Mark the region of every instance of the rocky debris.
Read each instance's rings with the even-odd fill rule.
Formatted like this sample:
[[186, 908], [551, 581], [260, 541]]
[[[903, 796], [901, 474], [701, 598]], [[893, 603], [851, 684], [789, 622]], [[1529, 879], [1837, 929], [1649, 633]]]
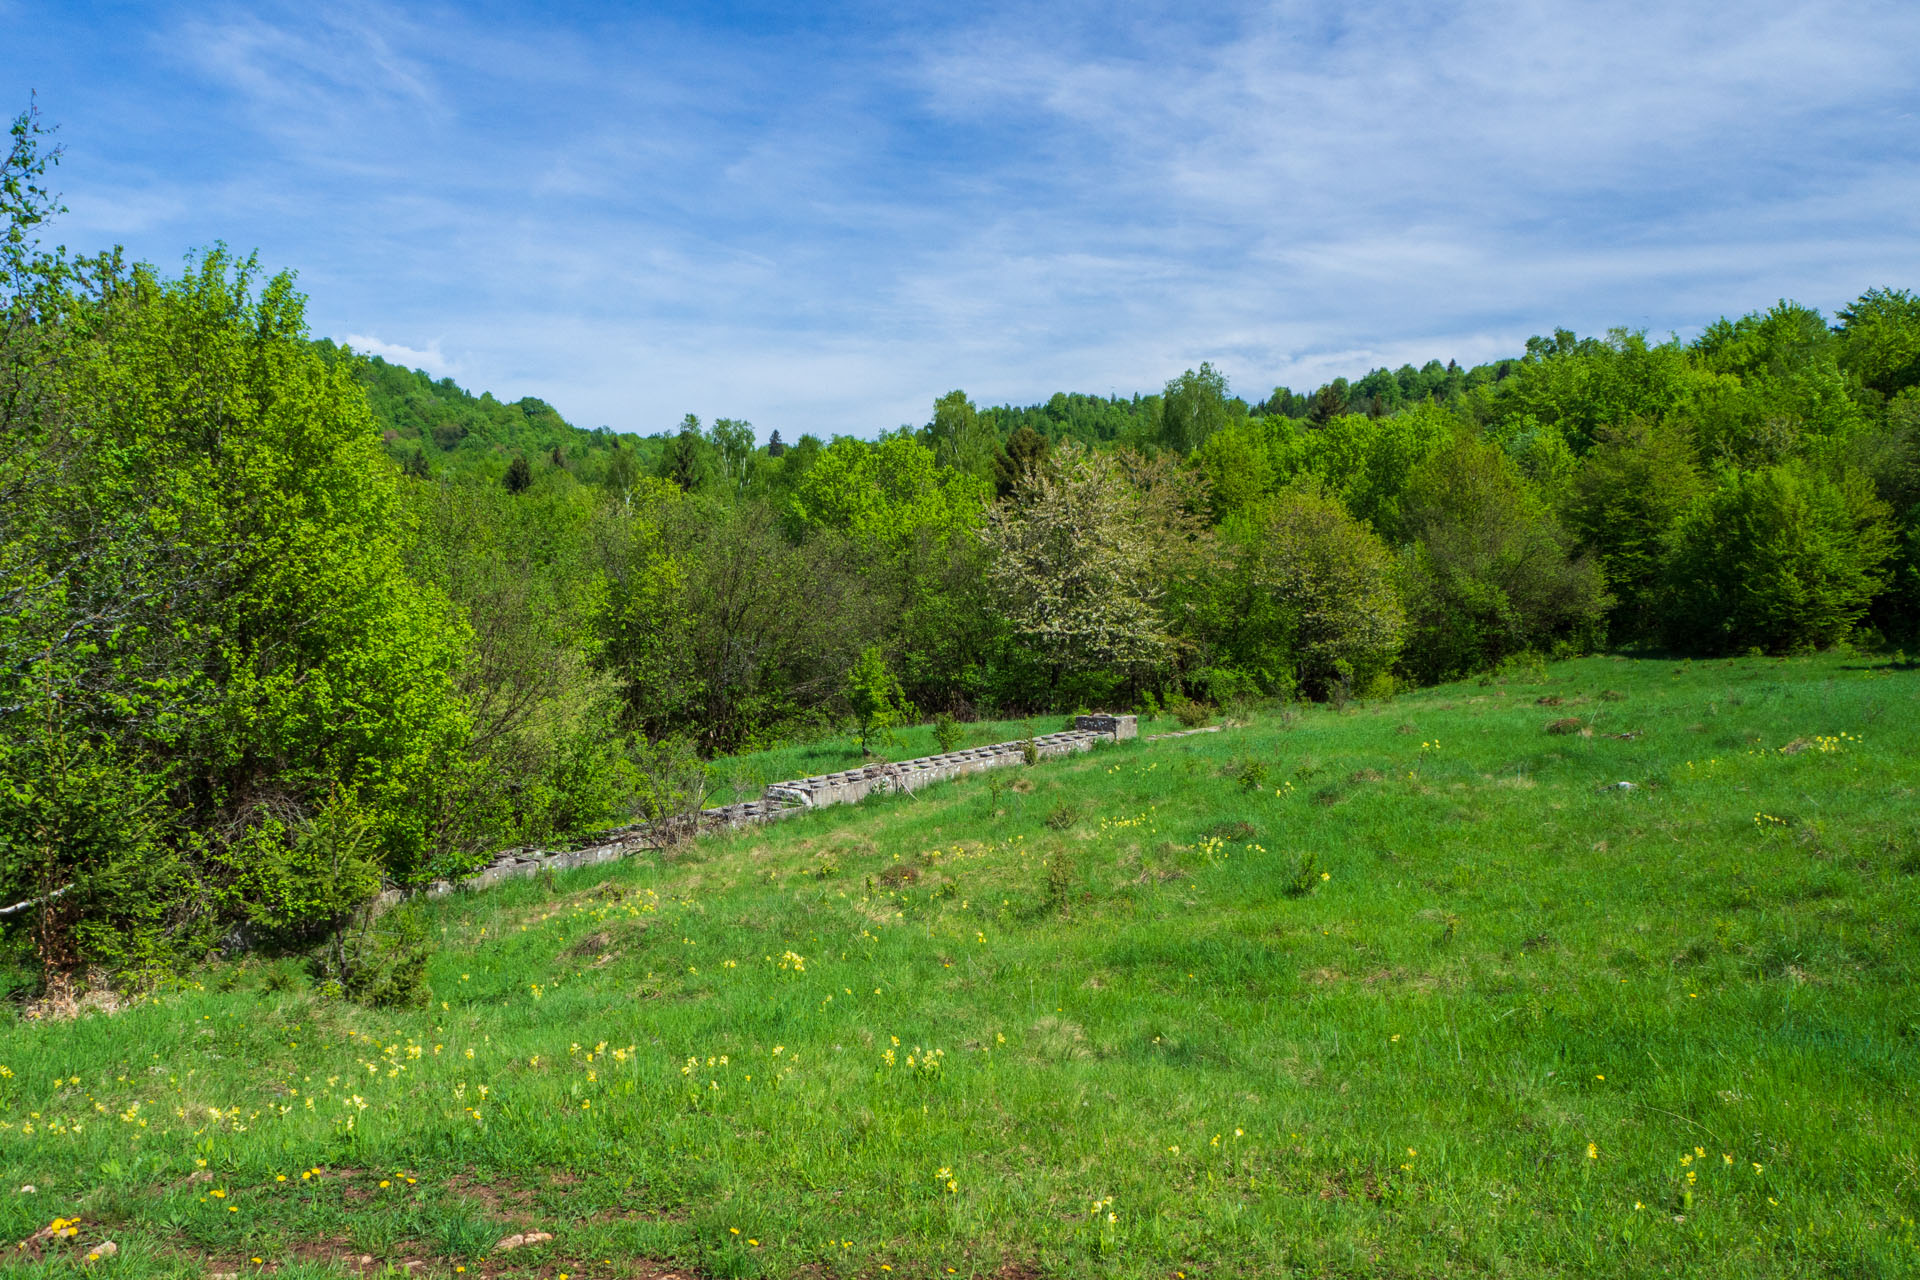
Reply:
[[551, 1233], [535, 1231], [510, 1235], [497, 1242], [493, 1249], [495, 1253], [507, 1252], [524, 1246], [547, 1242], [553, 1238]]

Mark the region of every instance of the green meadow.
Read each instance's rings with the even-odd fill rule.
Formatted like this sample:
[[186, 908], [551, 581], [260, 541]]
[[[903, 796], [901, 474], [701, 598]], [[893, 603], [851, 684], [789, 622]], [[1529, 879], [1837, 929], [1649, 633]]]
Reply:
[[[216, 963], [119, 1009], [0, 1025], [0, 1219], [14, 1272], [128, 1275], [733, 1276], [1901, 1276], [1919, 1273], [1920, 1039], [1920, 669], [1895, 659], [1839, 656], [1695, 663], [1600, 658], [1529, 668], [1378, 702], [1265, 711], [1213, 734], [1131, 744], [838, 809], [620, 864], [428, 903], [430, 1004], [386, 1011], [321, 999], [294, 958]], [[724, 763], [742, 785], [851, 762], [844, 742]], [[529, 1231], [552, 1238], [501, 1251], [502, 1239]]]

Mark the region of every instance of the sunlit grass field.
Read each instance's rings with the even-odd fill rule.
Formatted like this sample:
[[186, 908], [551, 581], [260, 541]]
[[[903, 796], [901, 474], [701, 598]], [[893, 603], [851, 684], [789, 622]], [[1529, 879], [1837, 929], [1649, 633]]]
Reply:
[[[1836, 657], [1701, 664], [1595, 658], [1370, 704], [1269, 713], [1217, 734], [1130, 745], [812, 815], [650, 859], [438, 901], [429, 1008], [383, 1012], [319, 1000], [290, 959], [209, 967], [190, 985], [113, 1014], [0, 1027], [0, 1225], [17, 1269], [74, 1268], [103, 1239], [119, 1249], [92, 1269], [112, 1274], [341, 1274], [604, 1276], [1902, 1276], [1920, 1273], [1920, 1110], [1913, 1099], [1920, 1033], [1920, 671], [1881, 659]], [[742, 778], [809, 772], [799, 750], [737, 765]], [[58, 1218], [80, 1220], [73, 1237], [11, 1249]], [[501, 1252], [498, 1241], [531, 1230], [553, 1238]]]

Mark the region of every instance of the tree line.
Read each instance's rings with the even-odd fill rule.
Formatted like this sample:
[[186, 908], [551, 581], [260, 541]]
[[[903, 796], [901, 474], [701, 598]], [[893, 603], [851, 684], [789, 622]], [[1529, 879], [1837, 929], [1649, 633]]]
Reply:
[[706, 758], [859, 723], [864, 739], [901, 720], [1300, 698], [1375, 698], [1523, 658], [1632, 647], [1702, 655], [1907, 642], [1920, 624], [1920, 297], [1871, 289], [1832, 318], [1787, 301], [1664, 343], [1632, 331], [1533, 338], [1522, 355], [1469, 370], [1438, 362], [1246, 401], [1205, 363], [1141, 397], [1058, 395], [1040, 406], [979, 408], [960, 390], [935, 400], [926, 423], [866, 438], [782, 438], [729, 418], [645, 437], [575, 429], [540, 400], [503, 403], [310, 338], [293, 280], [216, 249], [175, 278], [109, 253], [83, 257], [43, 246], [50, 153], [31, 113], [14, 121], [0, 200], [0, 897], [5, 947], [19, 972], [165, 971], [223, 944], [311, 947], [327, 979], [357, 993], [401, 990], [405, 954], [348, 941], [377, 891], [468, 872], [505, 844], [553, 840], [698, 803]]

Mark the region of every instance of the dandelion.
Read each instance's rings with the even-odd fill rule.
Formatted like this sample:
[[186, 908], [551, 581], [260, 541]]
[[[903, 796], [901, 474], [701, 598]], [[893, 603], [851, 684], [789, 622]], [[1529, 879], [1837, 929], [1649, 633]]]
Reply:
[[1597, 1160], [1598, 1156], [1597, 1145], [1590, 1141], [1587, 1147], [1587, 1158], [1590, 1160]]

